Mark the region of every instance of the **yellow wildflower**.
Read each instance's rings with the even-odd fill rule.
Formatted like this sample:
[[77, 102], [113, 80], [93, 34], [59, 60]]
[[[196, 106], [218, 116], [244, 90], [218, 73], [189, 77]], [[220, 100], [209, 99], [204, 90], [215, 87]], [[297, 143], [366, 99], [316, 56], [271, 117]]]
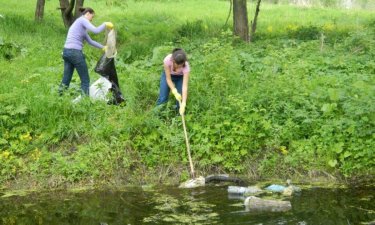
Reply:
[[323, 27], [323, 30], [326, 31], [333, 31], [334, 29], [334, 25], [330, 23], [329, 24], [325, 24]]
[[39, 159], [41, 155], [41, 151], [37, 148], [33, 150], [31, 154], [32, 159], [37, 160]]
[[0, 156], [1, 156], [1, 158], [7, 159], [9, 157], [10, 153], [10, 152], [6, 150], [2, 152]]
[[280, 146], [280, 150], [283, 155], [289, 154], [288, 153], [288, 152], [285, 146]]
[[297, 25], [289, 24], [288, 24], [286, 28], [286, 30], [292, 31], [296, 31], [298, 28], [298, 26]]
[[31, 141], [32, 139], [31, 134], [30, 136], [30, 132], [27, 132], [27, 133], [20, 136], [20, 140], [23, 141]]

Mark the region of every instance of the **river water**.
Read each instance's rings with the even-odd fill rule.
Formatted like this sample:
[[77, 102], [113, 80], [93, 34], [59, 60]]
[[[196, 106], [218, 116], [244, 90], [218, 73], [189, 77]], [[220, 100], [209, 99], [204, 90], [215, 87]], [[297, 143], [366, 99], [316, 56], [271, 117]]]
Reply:
[[47, 192], [33, 192], [25, 194], [21, 192], [8, 194], [0, 193], [0, 224], [13, 225], [13, 224], [22, 225], [36, 224], [43, 225], [70, 225], [74, 224], [91, 225], [163, 224], [250, 224], [263, 225], [270, 224], [321, 225], [375, 224], [375, 188], [340, 189], [336, 188], [304, 188], [300, 194], [284, 199], [291, 201], [292, 209], [286, 212], [248, 212], [243, 203], [243, 198], [228, 195], [226, 186], [210, 186], [196, 189], [179, 189], [175, 187], [141, 188], [128, 188], [124, 190], [51, 191]]

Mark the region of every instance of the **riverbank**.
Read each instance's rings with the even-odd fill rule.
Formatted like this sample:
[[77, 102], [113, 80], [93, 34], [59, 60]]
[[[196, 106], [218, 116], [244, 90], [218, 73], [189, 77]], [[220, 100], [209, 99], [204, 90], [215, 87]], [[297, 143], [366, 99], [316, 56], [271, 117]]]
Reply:
[[[43, 179], [39, 179], [31, 177], [22, 177], [2, 183], [0, 187], [1, 192], [17, 192], [24, 193], [29, 191], [34, 192], [52, 190], [107, 190], [121, 190], [125, 188], [149, 188], [161, 186], [166, 186], [177, 187], [183, 182], [189, 179], [186, 174], [179, 171], [172, 172], [169, 167], [169, 174], [165, 173], [167, 168], [164, 168], [156, 173], [146, 172], [141, 174], [131, 173], [119, 175], [113, 178], [109, 177], [101, 179], [84, 179], [74, 182], [67, 181], [64, 177], [52, 177]], [[256, 185], [260, 187], [264, 187], [273, 184], [277, 184], [286, 185], [286, 180], [290, 179], [293, 184], [303, 187], [330, 188], [353, 188], [374, 187], [375, 180], [374, 176], [365, 176], [346, 179], [342, 177], [336, 177], [326, 172], [321, 172], [315, 171], [304, 176], [298, 175], [287, 176], [287, 174], [283, 177], [269, 177], [265, 178], [255, 177], [251, 177], [239, 174], [227, 174], [231, 177], [239, 178], [245, 182], [239, 186], [249, 186]], [[216, 182], [207, 184], [207, 186], [226, 185], [240, 185], [232, 182]], [[205, 173], [200, 175], [205, 177], [209, 175], [223, 173]], [[170, 175], [174, 172], [175, 176]]]
[[[108, 20], [113, 22], [118, 33], [116, 66], [120, 86], [127, 103], [120, 107], [87, 99], [77, 104], [71, 103], [79, 94], [79, 78], [75, 73], [70, 90], [62, 98], [58, 94], [58, 86], [61, 81], [63, 67], [61, 51], [67, 32], [54, 2], [47, 0], [45, 20], [37, 24], [33, 20], [34, 2], [7, 1], [3, 4], [0, 21], [0, 65], [2, 72], [0, 87], [0, 185], [11, 188], [45, 187], [49, 188], [109, 184], [115, 185], [176, 184], [189, 178], [184, 134], [181, 119], [175, 112], [172, 97], [164, 110], [155, 110], [163, 59], [175, 46], [186, 49], [192, 69], [189, 85], [189, 97], [185, 118], [194, 162], [197, 170], [204, 174], [221, 173], [240, 174], [250, 180], [277, 178], [288, 179], [324, 177], [354, 184], [361, 177], [373, 177], [375, 173], [373, 154], [375, 148], [374, 129], [374, 95], [375, 45], [373, 12], [365, 10], [347, 10], [331, 8], [301, 8], [288, 5], [264, 4], [254, 42], [247, 45], [232, 35], [231, 20], [224, 26], [227, 15], [228, 1], [129, 1], [128, 5], [108, 7], [105, 1], [97, 0], [90, 5], [98, 11], [94, 21], [96, 25]], [[100, 78], [92, 69], [102, 54], [98, 49], [85, 46], [84, 50], [90, 69], [91, 81]], [[169, 8], [179, 5], [178, 18]], [[92, 35], [99, 42], [104, 36]], [[195, 8], [201, 3], [200, 12]]]

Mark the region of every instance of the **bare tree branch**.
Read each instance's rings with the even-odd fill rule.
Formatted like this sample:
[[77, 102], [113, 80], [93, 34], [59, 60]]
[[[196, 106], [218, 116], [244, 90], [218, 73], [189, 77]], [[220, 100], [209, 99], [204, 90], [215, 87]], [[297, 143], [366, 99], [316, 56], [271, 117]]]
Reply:
[[232, 0], [229, 0], [230, 4], [228, 15], [225, 23], [224, 27], [227, 26], [228, 21], [230, 17], [233, 3], [232, 4]]
[[258, 15], [260, 11], [260, 8], [261, 0], [258, 0], [257, 2], [256, 9], [254, 17], [254, 19], [251, 23], [251, 28], [249, 40], [251, 42], [253, 39], [256, 29], [257, 25], [257, 21]]

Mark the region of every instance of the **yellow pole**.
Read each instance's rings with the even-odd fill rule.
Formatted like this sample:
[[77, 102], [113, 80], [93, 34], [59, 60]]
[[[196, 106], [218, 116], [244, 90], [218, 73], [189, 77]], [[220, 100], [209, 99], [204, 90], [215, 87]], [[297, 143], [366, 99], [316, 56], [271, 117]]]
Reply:
[[[190, 165], [191, 172], [191, 176], [194, 180], [195, 176], [194, 168], [193, 164], [190, 151], [190, 147], [188, 137], [185, 121], [184, 114], [181, 115], [183, 126], [184, 132], [186, 145], [187, 149], [188, 157]], [[181, 101], [180, 104], [181, 106]]]

